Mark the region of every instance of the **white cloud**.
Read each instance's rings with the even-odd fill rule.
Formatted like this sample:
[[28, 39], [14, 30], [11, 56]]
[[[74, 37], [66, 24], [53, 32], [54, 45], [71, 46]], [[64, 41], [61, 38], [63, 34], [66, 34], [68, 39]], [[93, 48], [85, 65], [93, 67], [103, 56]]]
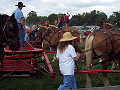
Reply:
[[108, 16], [112, 14], [113, 12], [118, 11], [120, 10], [119, 8], [120, 6], [120, 1], [118, 0], [0, 0], [0, 13], [2, 13], [10, 15], [17, 7], [15, 5], [20, 1], [22, 1], [25, 6], [26, 4], [26, 7], [22, 10], [24, 14], [24, 16], [28, 16], [27, 15], [30, 11], [34, 11], [38, 14], [36, 15], [43, 16], [47, 16], [52, 13], [64, 13], [69, 12], [71, 15], [78, 14], [78, 13], [81, 14], [84, 12], [89, 12], [93, 10], [99, 10], [101, 12], [105, 12]]

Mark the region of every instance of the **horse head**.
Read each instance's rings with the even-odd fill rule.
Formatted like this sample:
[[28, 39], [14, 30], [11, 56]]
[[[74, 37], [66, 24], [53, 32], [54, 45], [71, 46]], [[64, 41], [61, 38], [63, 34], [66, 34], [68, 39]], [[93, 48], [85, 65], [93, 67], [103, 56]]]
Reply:
[[2, 31], [3, 35], [3, 43], [5, 43], [9, 45], [9, 49], [10, 49], [14, 51], [15, 51], [19, 49], [20, 41], [19, 43], [18, 32], [18, 26], [15, 18], [13, 14], [12, 16], [5, 16], [5, 17], [3, 16], [4, 19], [6, 17], [6, 21], [3, 21], [6, 23], [4, 23]]

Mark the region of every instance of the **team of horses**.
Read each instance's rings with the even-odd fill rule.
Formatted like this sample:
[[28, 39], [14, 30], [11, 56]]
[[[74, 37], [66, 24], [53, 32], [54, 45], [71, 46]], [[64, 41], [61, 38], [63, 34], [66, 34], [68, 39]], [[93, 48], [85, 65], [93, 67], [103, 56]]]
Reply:
[[[108, 66], [110, 65], [111, 61], [118, 61], [118, 66], [120, 66], [120, 46], [120, 32], [117, 30], [104, 29], [100, 29], [98, 30], [94, 30], [86, 39], [85, 43], [86, 57], [86, 61], [87, 69], [90, 70], [92, 66], [93, 65], [95, 60], [99, 58], [101, 60], [100, 63], [102, 63], [103, 70], [107, 70]], [[0, 15], [0, 59], [2, 59], [3, 58], [5, 53], [4, 50], [5, 46], [8, 45], [11, 50], [15, 51], [19, 49], [19, 45], [20, 45], [18, 37], [18, 28], [16, 20], [15, 21], [14, 15], [10, 16], [6, 15]], [[41, 44], [42, 48], [46, 50], [50, 47], [55, 47], [58, 45], [59, 41], [62, 37], [63, 33], [68, 32], [69, 30], [73, 36], [78, 37], [75, 41], [74, 44], [74, 46], [77, 51], [77, 52], [81, 52], [80, 47], [79, 49], [80, 39], [80, 33], [76, 30], [78, 29], [73, 28], [70, 30], [70, 28], [64, 28], [59, 31], [57, 31], [57, 27], [55, 26], [50, 26], [49, 28], [43, 27], [45, 26], [40, 26], [38, 30], [38, 38], [42, 40], [41, 41], [39, 44]], [[105, 73], [102, 74], [105, 87], [106, 86], [110, 86], [109, 81], [107, 78], [107, 74]], [[87, 81], [86, 82], [86, 87], [91, 87], [91, 82], [89, 74], [87, 74], [86, 77]]]
[[76, 46], [78, 46], [77, 43], [78, 42], [79, 44], [80, 40], [80, 35], [78, 31], [76, 30], [78, 29], [72, 28], [72, 30], [68, 29], [69, 28], [64, 28], [59, 31], [58, 33], [57, 28], [57, 27], [53, 25], [51, 26], [47, 29], [45, 27], [41, 26], [39, 27], [38, 34], [38, 38], [40, 38], [42, 42], [42, 46], [44, 50], [45, 48], [45, 50], [49, 48], [50, 47], [57, 47], [58, 44], [60, 39], [62, 38], [63, 33], [68, 32], [68, 31], [71, 32], [72, 35], [77, 37], [77, 39], [75, 40], [75, 44], [74, 42], [76, 49], [77, 47], [79, 51], [80, 49], [80, 48]]

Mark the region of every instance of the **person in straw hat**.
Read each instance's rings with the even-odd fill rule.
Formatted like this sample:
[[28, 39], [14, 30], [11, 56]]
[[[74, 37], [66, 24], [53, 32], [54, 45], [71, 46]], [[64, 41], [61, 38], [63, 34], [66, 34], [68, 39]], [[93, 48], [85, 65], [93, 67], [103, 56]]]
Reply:
[[64, 90], [73, 89], [77, 89], [76, 81], [74, 75], [75, 66], [74, 59], [75, 61], [79, 60], [80, 56], [80, 54], [75, 52], [75, 49], [72, 44], [72, 41], [78, 37], [71, 36], [73, 35], [69, 32], [65, 32], [63, 35], [63, 36], [62, 40], [61, 38], [57, 47], [57, 50], [56, 59], [59, 60], [59, 64], [60, 72], [62, 73], [63, 77], [63, 84], [60, 85], [58, 89], [59, 90]]
[[20, 43], [21, 44], [21, 48], [22, 50], [26, 50], [25, 45], [24, 38], [25, 36], [25, 32], [24, 34], [25, 29], [24, 18], [23, 20], [24, 16], [22, 10], [23, 7], [25, 7], [25, 4], [24, 6], [22, 2], [18, 2], [17, 6], [16, 4], [15, 6], [19, 7], [17, 9], [13, 11], [13, 13], [18, 24], [18, 27], [19, 31], [18, 31]]

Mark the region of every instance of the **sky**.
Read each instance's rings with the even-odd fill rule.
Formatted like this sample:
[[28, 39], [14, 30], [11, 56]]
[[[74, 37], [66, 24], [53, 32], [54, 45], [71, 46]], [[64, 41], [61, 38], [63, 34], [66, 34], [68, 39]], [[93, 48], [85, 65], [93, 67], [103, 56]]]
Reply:
[[66, 13], [68, 12], [71, 16], [74, 15], [81, 14], [85, 12], [91, 12], [92, 10], [96, 10], [102, 12], [104, 12], [108, 17], [114, 13], [112, 12], [115, 12], [120, 11], [120, 0], [0, 0], [0, 13], [4, 14], [11, 15], [13, 11], [18, 7], [14, 6], [18, 4], [18, 2], [23, 2], [23, 3], [26, 7], [25, 6], [22, 10], [25, 17], [27, 17], [27, 16], [30, 11], [34, 11], [36, 12], [38, 16], [47, 16], [54, 13], [57, 14], [62, 13]]

